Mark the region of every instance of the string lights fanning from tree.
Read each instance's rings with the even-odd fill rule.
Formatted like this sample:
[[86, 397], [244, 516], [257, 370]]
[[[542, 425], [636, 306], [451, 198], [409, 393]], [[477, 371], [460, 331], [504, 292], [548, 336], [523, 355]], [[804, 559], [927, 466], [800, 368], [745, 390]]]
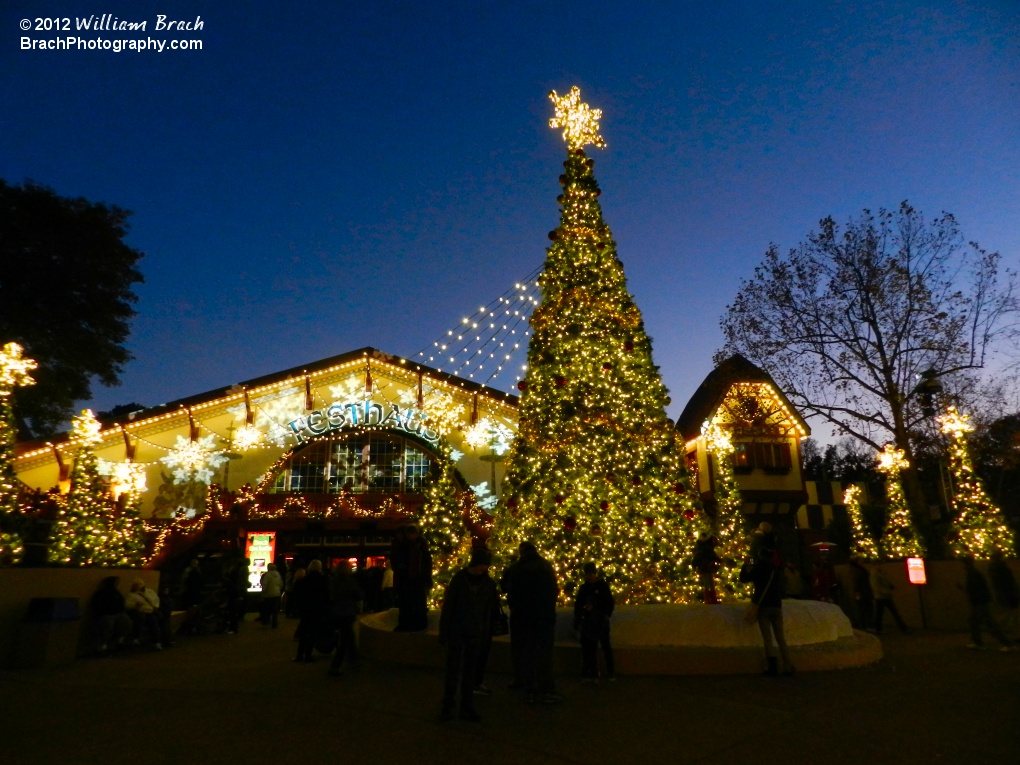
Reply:
[[987, 559], [997, 550], [1011, 557], [1014, 553], [1014, 533], [1005, 522], [1002, 512], [985, 493], [981, 482], [974, 471], [966, 438], [973, 429], [969, 422], [969, 417], [950, 407], [946, 414], [939, 418], [941, 431], [950, 437], [949, 455], [953, 484], [952, 508], [955, 512], [949, 538], [949, 546], [955, 557], [969, 556], [979, 559]]

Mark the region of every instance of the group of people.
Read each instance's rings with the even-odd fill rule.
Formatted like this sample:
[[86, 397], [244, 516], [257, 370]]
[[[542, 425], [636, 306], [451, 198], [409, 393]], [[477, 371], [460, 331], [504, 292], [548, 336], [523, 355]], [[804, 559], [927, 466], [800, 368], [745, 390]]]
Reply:
[[120, 576], [106, 576], [90, 598], [89, 611], [91, 615], [96, 652], [101, 655], [121, 647], [148, 645], [155, 650], [162, 650], [165, 644], [171, 643], [167, 610], [158, 593], [151, 588], [140, 578], [133, 580], [126, 595], [119, 590]]
[[[557, 600], [560, 592], [554, 569], [529, 540], [519, 544], [517, 559], [505, 569], [498, 587], [488, 572], [491, 562], [490, 552], [481, 546], [473, 549], [468, 565], [455, 574], [446, 589], [440, 614], [439, 638], [448, 653], [440, 717], [451, 720], [455, 713], [463, 720], [477, 721], [481, 718], [474, 706], [474, 696], [491, 694], [484, 680], [493, 635], [501, 621], [500, 589], [505, 594], [510, 613], [508, 624], [513, 675], [511, 689], [521, 691], [527, 703], [555, 704], [563, 700], [556, 690], [553, 668]], [[614, 678], [614, 659], [610, 636], [610, 621], [614, 608], [614, 599], [608, 584], [600, 576], [594, 562], [584, 564], [585, 581], [575, 594], [574, 625], [582, 646], [582, 676], [589, 681], [598, 679], [598, 650], [601, 645], [607, 679]]]

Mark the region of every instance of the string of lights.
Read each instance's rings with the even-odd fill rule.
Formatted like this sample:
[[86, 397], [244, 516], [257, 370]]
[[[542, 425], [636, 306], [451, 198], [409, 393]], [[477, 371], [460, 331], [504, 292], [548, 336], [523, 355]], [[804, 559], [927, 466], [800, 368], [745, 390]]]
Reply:
[[[469, 316], [462, 318], [458, 326], [448, 330], [442, 338], [416, 353], [415, 357], [442, 372], [488, 385], [512, 366], [517, 353], [522, 350], [526, 354], [530, 332], [528, 325], [532, 312], [539, 305], [541, 294], [538, 277], [543, 268], [539, 267], [513, 287]], [[522, 365], [513, 380], [508, 382], [507, 389], [516, 392], [516, 385], [524, 376], [526, 365]]]

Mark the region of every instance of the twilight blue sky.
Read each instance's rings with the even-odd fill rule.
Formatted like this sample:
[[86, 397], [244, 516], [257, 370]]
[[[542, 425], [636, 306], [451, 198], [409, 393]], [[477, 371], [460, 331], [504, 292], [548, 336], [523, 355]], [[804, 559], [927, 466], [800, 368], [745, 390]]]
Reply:
[[[716, 0], [661, 2], [350, 2], [339, 0], [4, 0], [0, 13], [0, 176], [13, 183], [31, 179], [62, 193], [111, 203], [134, 211], [128, 242], [146, 253], [130, 347], [135, 356], [117, 389], [97, 388], [96, 409], [130, 401], [153, 405], [365, 346], [409, 357], [542, 264], [548, 231], [556, 226], [563, 143], [549, 127], [548, 90], [580, 85], [585, 100], [604, 111], [605, 152], [592, 151], [604, 210], [672, 398], [675, 418], [704, 376], [721, 341], [718, 320], [771, 241], [792, 248], [827, 214], [840, 218], [909, 200], [930, 218], [945, 210], [955, 213], [966, 236], [1018, 264], [1020, 253], [1020, 5], [1013, 0], [845, 2]], [[153, 29], [157, 15], [204, 21], [203, 31], [168, 35], [202, 40], [204, 50], [189, 52], [24, 51], [19, 38], [56, 36], [19, 30], [21, 18], [103, 15], [149, 23], [145, 37], [167, 37]], [[108, 40], [133, 38], [135, 33], [100, 32]]]

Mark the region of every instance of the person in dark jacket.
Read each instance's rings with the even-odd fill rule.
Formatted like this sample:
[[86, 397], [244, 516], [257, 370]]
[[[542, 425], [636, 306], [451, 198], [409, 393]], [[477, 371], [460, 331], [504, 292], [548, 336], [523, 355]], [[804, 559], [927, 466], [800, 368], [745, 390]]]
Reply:
[[510, 627], [511, 649], [520, 664], [515, 669], [515, 685], [523, 685], [528, 703], [558, 703], [563, 699], [556, 693], [552, 665], [555, 638], [556, 606], [559, 590], [555, 572], [549, 562], [542, 558], [532, 542], [526, 541], [519, 544], [519, 558], [507, 571], [503, 579], [510, 609]]
[[784, 577], [775, 538], [771, 532], [771, 525], [764, 524], [753, 534], [751, 547], [752, 553], [741, 569], [739, 581], [752, 583], [751, 612], [755, 615], [763, 640], [767, 663], [766, 675], [775, 677], [778, 673], [778, 663], [772, 639], [773, 632], [785, 675], [792, 675], [794, 671], [785, 639], [782, 609], [782, 601]]
[[321, 560], [314, 560], [309, 563], [306, 575], [295, 584], [294, 591], [296, 612], [300, 620], [297, 630], [298, 648], [295, 662], [312, 662], [315, 642], [325, 628], [330, 607], [329, 583], [323, 572]]
[[994, 550], [991, 555], [991, 559], [988, 565], [987, 572], [998, 610], [997, 619], [1004, 633], [1012, 639], [1016, 639], [1020, 630], [1020, 589], [1014, 576], [1005, 559], [1003, 552], [999, 550]]
[[340, 560], [330, 579], [330, 598], [332, 618], [337, 630], [337, 644], [329, 670], [329, 676], [340, 676], [343, 663], [347, 659], [351, 668], [356, 667], [358, 659], [354, 625], [366, 595], [356, 578], [352, 573], [347, 560]]
[[432, 587], [432, 563], [430, 551], [417, 526], [412, 524], [407, 527], [396, 538], [391, 549], [391, 557], [394, 574], [394, 587], [399, 609], [398, 623], [394, 631], [424, 632], [428, 626], [427, 600]]
[[461, 719], [476, 722], [481, 719], [473, 705], [473, 698], [477, 683], [476, 676], [479, 655], [483, 642], [491, 637], [492, 626], [498, 610], [498, 595], [495, 583], [487, 572], [491, 561], [489, 552], [483, 548], [474, 548], [469, 564], [454, 575], [446, 589], [440, 614], [439, 641], [447, 650], [446, 672], [441, 714], [443, 719], [451, 719], [456, 705], [458, 681], [460, 688], [460, 704], [459, 715]]
[[1001, 644], [1000, 651], [1007, 652], [1012, 650], [1012, 645], [991, 614], [990, 607], [992, 600], [992, 595], [985, 577], [978, 571], [973, 558], [968, 556], [962, 559], [965, 567], [965, 581], [963, 585], [970, 608], [969, 623], [972, 641], [967, 647], [971, 649], [983, 649], [982, 629], [993, 635]]
[[106, 576], [90, 598], [89, 609], [95, 630], [97, 653], [104, 654], [111, 645], [121, 646], [132, 630], [132, 621], [126, 611], [126, 599], [119, 589], [119, 576]]
[[590, 681], [598, 680], [598, 647], [601, 643], [604, 658], [606, 677], [611, 680], [615, 678], [615, 668], [614, 657], [610, 639], [610, 621], [616, 603], [608, 583], [599, 576], [595, 562], [586, 562], [583, 568], [585, 581], [577, 590], [574, 607], [574, 626], [579, 635], [582, 651], [582, 679]]

